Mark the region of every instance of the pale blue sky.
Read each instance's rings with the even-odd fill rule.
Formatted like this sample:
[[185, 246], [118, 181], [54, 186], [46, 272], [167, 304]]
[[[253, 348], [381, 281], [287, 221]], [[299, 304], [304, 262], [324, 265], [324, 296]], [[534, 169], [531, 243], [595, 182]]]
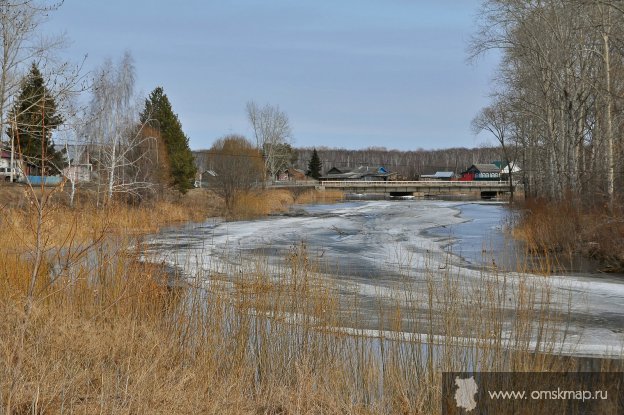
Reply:
[[420, 148], [431, 149], [458, 146], [475, 147], [485, 140], [470, 132], [470, 122], [478, 110], [487, 103], [496, 56], [487, 57], [474, 65], [466, 63], [466, 50], [480, 2], [476, 0], [344, 0], [340, 1], [234, 0], [182, 0], [178, 2], [137, 0], [66, 0], [61, 9], [51, 15], [45, 30], [52, 32], [65, 31], [72, 42], [66, 53], [77, 58], [88, 53], [87, 70], [96, 67], [107, 57], [117, 60], [126, 49], [135, 57], [138, 89], [146, 95], [157, 85], [163, 86], [190, 139], [191, 149], [207, 148], [219, 137], [229, 133], [251, 134], [245, 113], [245, 103], [250, 100], [277, 105], [290, 116], [296, 146], [328, 146], [354, 149], [375, 146], [407, 150]]

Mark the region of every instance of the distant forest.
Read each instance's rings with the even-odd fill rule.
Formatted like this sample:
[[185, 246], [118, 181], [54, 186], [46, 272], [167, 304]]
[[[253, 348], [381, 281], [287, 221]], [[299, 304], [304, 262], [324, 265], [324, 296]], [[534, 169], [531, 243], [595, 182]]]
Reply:
[[[351, 167], [366, 166], [377, 167], [382, 166], [390, 171], [395, 172], [404, 179], [414, 179], [423, 174], [433, 174], [437, 171], [451, 171], [458, 173], [476, 163], [488, 163], [502, 159], [500, 147], [460, 148], [454, 148], [439, 150], [417, 150], [409, 151], [389, 150], [383, 147], [373, 147], [360, 150], [352, 150], [337, 148], [315, 147], [322, 162], [322, 173], [326, 172], [333, 167]], [[314, 148], [294, 148], [296, 159], [294, 166], [306, 172]]]

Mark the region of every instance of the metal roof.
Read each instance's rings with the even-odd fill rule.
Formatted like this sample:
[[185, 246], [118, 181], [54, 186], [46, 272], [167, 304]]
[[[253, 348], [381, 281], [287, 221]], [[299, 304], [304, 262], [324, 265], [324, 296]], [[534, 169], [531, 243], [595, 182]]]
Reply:
[[434, 177], [441, 178], [451, 178], [454, 176], [454, 172], [448, 171], [439, 171], [434, 174]]
[[[366, 176], [383, 177], [387, 177], [392, 175], [394, 173], [389, 173], [384, 167], [372, 168], [368, 166], [360, 166], [356, 168], [340, 168], [334, 167], [328, 171], [327, 175], [320, 177], [323, 179], [355, 179], [360, 178]], [[337, 174], [332, 174], [328, 172], [334, 170], [341, 172]]]
[[490, 163], [486, 163], [488, 164], [474, 164], [466, 170], [470, 170], [470, 168], [474, 166], [479, 172], [484, 173], [492, 173], [497, 172], [495, 173], [500, 173], [500, 168], [496, 166], [497, 165]]

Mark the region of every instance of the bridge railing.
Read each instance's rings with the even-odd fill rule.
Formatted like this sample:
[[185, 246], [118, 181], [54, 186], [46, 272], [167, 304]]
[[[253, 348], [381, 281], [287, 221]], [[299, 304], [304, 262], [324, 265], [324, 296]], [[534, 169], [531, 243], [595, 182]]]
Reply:
[[472, 188], [495, 187], [508, 187], [509, 183], [505, 181], [421, 181], [345, 181], [323, 181], [318, 184], [327, 187], [403, 187], [407, 186], [420, 187], [455, 187]]
[[285, 180], [276, 180], [274, 181], [268, 181], [264, 184], [268, 187], [314, 187], [319, 185], [319, 182], [315, 180], [295, 180], [291, 181]]

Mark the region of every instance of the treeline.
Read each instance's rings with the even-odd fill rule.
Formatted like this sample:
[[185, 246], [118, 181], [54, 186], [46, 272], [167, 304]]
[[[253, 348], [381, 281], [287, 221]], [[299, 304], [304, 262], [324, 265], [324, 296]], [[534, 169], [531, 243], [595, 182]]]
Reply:
[[529, 195], [561, 199], [571, 194], [587, 201], [604, 200], [615, 201], [623, 186], [624, 159], [623, 155], [624, 111], [624, 3], [620, 0], [547, 0], [535, 1], [513, 0], [487, 0], [482, 5], [480, 28], [472, 40], [470, 54], [474, 59], [494, 48], [502, 51], [502, 60], [496, 76], [497, 81], [491, 104], [477, 115], [472, 123], [475, 131], [489, 131], [500, 142], [505, 159], [516, 160], [521, 164], [525, 178], [525, 189]]
[[[498, 160], [502, 160], [502, 153], [500, 147], [458, 148], [454, 148], [439, 150], [425, 150], [421, 149], [409, 151], [389, 150], [383, 147], [372, 147], [360, 150], [351, 150], [338, 148], [316, 147], [317, 152], [322, 164], [322, 174], [334, 167], [382, 166], [393, 172], [397, 172], [400, 177], [406, 179], [416, 179], [423, 174], [432, 174], [438, 171], [451, 171], [459, 173], [474, 163], [488, 163]], [[313, 148], [294, 148], [296, 158], [295, 167], [307, 172], [309, 162], [312, 158]]]

